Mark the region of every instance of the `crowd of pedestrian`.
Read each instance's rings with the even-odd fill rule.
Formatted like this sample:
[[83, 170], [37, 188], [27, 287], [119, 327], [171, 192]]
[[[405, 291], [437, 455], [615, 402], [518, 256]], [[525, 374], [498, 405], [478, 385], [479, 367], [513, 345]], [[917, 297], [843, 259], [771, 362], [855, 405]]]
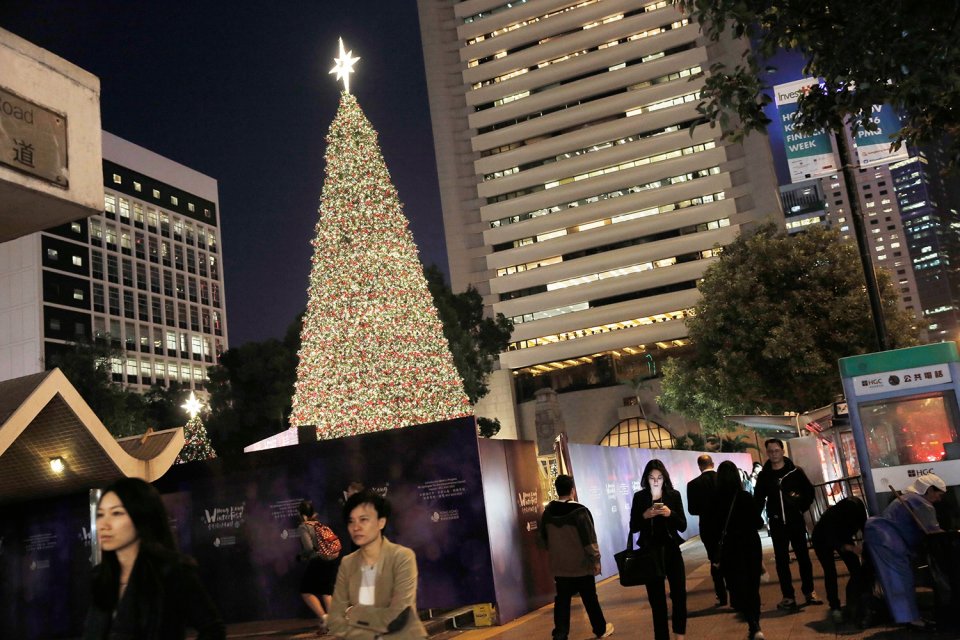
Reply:
[[[686, 485], [689, 514], [699, 517], [700, 535], [707, 554], [717, 608], [731, 606], [746, 621], [749, 640], [765, 640], [761, 629], [760, 582], [764, 570], [760, 532], [766, 522], [772, 541], [782, 599], [776, 608], [789, 612], [798, 610], [789, 555], [792, 549], [800, 575], [800, 589], [806, 606], [823, 604], [815, 591], [805, 515], [814, 499], [814, 489], [804, 471], [784, 455], [784, 443], [775, 437], [765, 442], [766, 463], [747, 474], [729, 460], [716, 467], [707, 453], [696, 460], [701, 474]], [[142, 480], [127, 478], [104, 489], [95, 517], [103, 561], [94, 570], [92, 603], [83, 639], [144, 638], [182, 640], [188, 627], [195, 629], [200, 640], [225, 638], [224, 623], [198, 577], [194, 560], [177, 552], [164, 505], [156, 489]], [[306, 563], [299, 592], [318, 621], [317, 635], [331, 634], [351, 640], [413, 640], [428, 635], [416, 612], [417, 564], [413, 550], [389, 541], [383, 533], [392, 509], [380, 494], [353, 485], [344, 495], [343, 512], [353, 551], [346, 556], [337, 534], [320, 521], [310, 500], [299, 504], [300, 559]], [[892, 619], [909, 628], [929, 628], [917, 608], [913, 568], [927, 534], [941, 531], [934, 508], [947, 492], [945, 482], [934, 474], [921, 475], [878, 516], [869, 519], [863, 502], [855, 496], [840, 500], [821, 515], [809, 538], [822, 568], [830, 619], [840, 625], [846, 618], [862, 623], [868, 621], [874, 580], [880, 583]], [[681, 546], [688, 525], [683, 500], [662, 460], [652, 459], [645, 466], [630, 509], [629, 534], [654, 567], [643, 582], [653, 618], [653, 640], [685, 639], [687, 621], [686, 574]], [[615, 626], [606, 620], [597, 595], [595, 577], [603, 572], [593, 516], [579, 501], [573, 477], [559, 474], [554, 484], [558, 497], [545, 507], [539, 529], [556, 585], [553, 640], [568, 640], [572, 597], [579, 595], [597, 639], [613, 635]], [[839, 596], [836, 557], [847, 567], [846, 614]]]
[[[700, 474], [686, 485], [687, 511], [699, 519], [700, 537], [710, 563], [710, 574], [718, 608], [730, 606], [745, 620], [749, 640], [762, 640], [760, 586], [764, 569], [760, 532], [766, 525], [772, 542], [781, 597], [776, 609], [786, 612], [823, 604], [815, 589], [810, 546], [823, 569], [823, 582], [829, 608], [828, 619], [837, 625], [853, 620], [861, 626], [868, 625], [875, 582], [879, 582], [892, 619], [908, 628], [930, 629], [931, 624], [922, 620], [917, 608], [913, 577], [924, 536], [940, 530], [934, 507], [947, 491], [944, 481], [932, 473], [920, 477], [879, 516], [868, 519], [864, 501], [854, 496], [843, 498], [822, 513], [808, 538], [807, 513], [814, 500], [814, 488], [803, 469], [787, 458], [783, 441], [773, 437], [764, 443], [767, 461], [746, 473], [729, 460], [716, 467], [707, 453], [697, 459]], [[644, 469], [630, 510], [629, 530], [645, 557], [652, 557], [657, 568], [645, 583], [652, 618], [654, 640], [669, 640], [671, 626], [674, 640], [685, 639], [687, 616], [686, 575], [681, 548], [687, 524], [683, 501], [662, 461], [653, 458]], [[556, 582], [553, 640], [568, 640], [571, 597], [580, 594], [596, 638], [611, 636], [615, 628], [605, 620], [593, 580], [602, 570], [593, 517], [585, 506], [577, 502], [573, 477], [562, 475], [555, 480], [558, 498], [546, 507], [540, 529]], [[841, 602], [836, 563], [840, 559], [850, 575], [844, 590], [846, 603]], [[799, 572], [803, 605], [797, 601], [791, 570], [791, 550]]]

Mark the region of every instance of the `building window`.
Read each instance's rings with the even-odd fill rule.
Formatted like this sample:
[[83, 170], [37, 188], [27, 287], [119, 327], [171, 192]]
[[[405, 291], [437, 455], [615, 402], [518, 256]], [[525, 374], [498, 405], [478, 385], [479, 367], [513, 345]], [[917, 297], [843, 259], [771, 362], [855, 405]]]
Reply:
[[118, 184], [122, 184], [122, 179], [120, 175], [115, 173], [112, 176], [113, 183]]
[[195, 207], [194, 203], [190, 202], [192, 203], [188, 203], [187, 208], [188, 206], [188, 211], [193, 212], [195, 212]]
[[50, 331], [59, 331], [61, 327], [59, 319], [55, 318], [51, 318], [48, 323]]
[[83, 261], [81, 256], [72, 256], [72, 261], [73, 265], [80, 267], [84, 266], [83, 265]]
[[75, 233], [82, 233], [82, 228], [79, 222], [72, 222], [71, 225], [71, 231]]
[[159, 199], [161, 196], [160, 191], [157, 189], [153, 189], [152, 192], [152, 194], [155, 199]]
[[141, 192], [142, 191], [142, 187], [141, 183], [137, 181], [133, 181], [134, 190], [137, 192]]
[[176, 205], [178, 205], [178, 198], [175, 196], [171, 196], [170, 198], [171, 204]]
[[46, 252], [47, 254], [47, 258], [51, 260], [58, 260], [58, 252], [57, 250], [52, 248], [48, 248]]

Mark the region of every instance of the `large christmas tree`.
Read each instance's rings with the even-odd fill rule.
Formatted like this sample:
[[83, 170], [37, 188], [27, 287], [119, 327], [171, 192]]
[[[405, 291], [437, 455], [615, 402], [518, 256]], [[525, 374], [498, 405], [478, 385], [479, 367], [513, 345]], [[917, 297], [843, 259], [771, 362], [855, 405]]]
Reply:
[[293, 425], [315, 425], [318, 439], [334, 438], [471, 415], [471, 409], [451, 355], [418, 258], [418, 252], [378, 144], [376, 133], [352, 95], [344, 91], [327, 137], [326, 174], [321, 197], [303, 329], [291, 419]]

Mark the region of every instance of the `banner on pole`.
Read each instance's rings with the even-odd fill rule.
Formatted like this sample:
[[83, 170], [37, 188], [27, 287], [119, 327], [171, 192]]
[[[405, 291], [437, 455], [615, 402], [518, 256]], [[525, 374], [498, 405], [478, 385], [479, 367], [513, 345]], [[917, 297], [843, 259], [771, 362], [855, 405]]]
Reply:
[[809, 87], [819, 82], [814, 78], [804, 79], [774, 86], [775, 101], [780, 124], [783, 130], [785, 151], [790, 174], [791, 182], [795, 183], [835, 173], [839, 170], [839, 163], [835, 153], [830, 134], [824, 128], [809, 134], [796, 131], [795, 126], [798, 99], [808, 91]]

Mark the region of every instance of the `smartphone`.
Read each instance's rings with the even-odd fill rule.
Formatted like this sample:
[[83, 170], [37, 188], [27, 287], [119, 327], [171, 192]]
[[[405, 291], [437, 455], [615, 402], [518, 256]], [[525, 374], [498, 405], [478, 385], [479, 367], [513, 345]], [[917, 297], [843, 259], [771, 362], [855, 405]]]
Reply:
[[656, 510], [662, 510], [664, 506], [664, 502], [654, 502], [652, 507]]

